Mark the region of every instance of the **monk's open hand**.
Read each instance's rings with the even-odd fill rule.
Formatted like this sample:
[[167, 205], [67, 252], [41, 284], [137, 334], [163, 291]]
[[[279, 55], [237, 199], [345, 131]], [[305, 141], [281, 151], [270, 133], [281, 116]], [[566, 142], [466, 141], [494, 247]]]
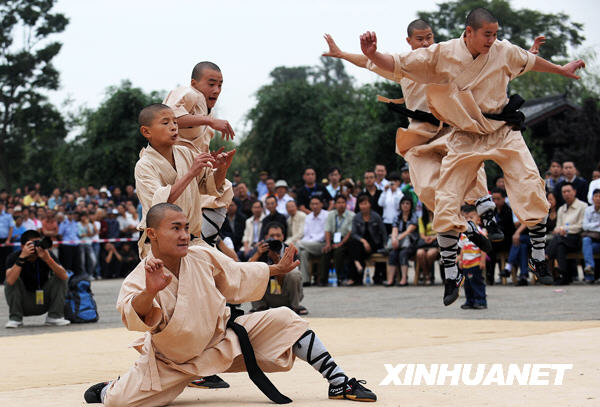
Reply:
[[545, 36], [541, 35], [543, 36], [539, 36], [534, 39], [534, 43], [530, 49], [528, 51], [536, 55], [540, 52], [539, 51], [540, 46], [544, 44], [546, 39]]
[[234, 130], [228, 121], [219, 119], [213, 119], [209, 125], [211, 128], [220, 132], [222, 136], [223, 140], [233, 140], [235, 136]]
[[145, 265], [146, 283], [146, 290], [151, 293], [157, 293], [167, 287], [171, 281], [172, 277], [171, 273], [166, 270], [163, 263], [160, 259], [152, 258], [147, 260]]
[[377, 51], [377, 40], [375, 32], [368, 31], [361, 35], [360, 38], [361, 49], [364, 55], [370, 58], [371, 60]]
[[215, 157], [215, 164], [216, 168], [228, 169], [231, 166], [233, 158], [236, 152], [236, 150], [235, 149], [228, 152], [224, 152], [223, 153], [221, 149], [219, 149], [220, 153]]
[[211, 153], [202, 153], [197, 155], [194, 159], [191, 170], [193, 171], [196, 176], [200, 175], [204, 168], [211, 168], [215, 167], [216, 163], [215, 159]]
[[330, 34], [324, 34], [324, 38], [326, 41], [329, 47], [329, 51], [322, 54], [322, 56], [341, 58], [342, 54], [341, 50], [339, 48], [333, 39]]
[[275, 266], [271, 271], [271, 275], [282, 275], [287, 273], [293, 270], [300, 265], [300, 260], [294, 260], [297, 253], [297, 248], [292, 244], [286, 248], [283, 255], [281, 259]]
[[579, 59], [568, 63], [562, 67], [563, 71], [563, 76], [565, 76], [574, 79], [580, 79], [580, 76], [576, 75], [575, 73], [578, 69], [583, 68], [585, 68], [585, 64], [584, 61]]

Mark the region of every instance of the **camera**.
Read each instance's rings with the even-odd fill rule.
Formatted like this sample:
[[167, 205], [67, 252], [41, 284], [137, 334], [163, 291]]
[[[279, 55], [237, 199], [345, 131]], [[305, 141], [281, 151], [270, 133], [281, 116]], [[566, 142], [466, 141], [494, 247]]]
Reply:
[[34, 247], [39, 247], [44, 250], [49, 249], [51, 248], [53, 243], [51, 239], [49, 237], [45, 236], [38, 240], [36, 240], [32, 243], [34, 243]]
[[283, 244], [280, 240], [276, 240], [271, 238], [265, 240], [265, 243], [267, 243], [270, 251], [271, 251], [275, 252], [279, 254], [280, 253], [283, 246]]

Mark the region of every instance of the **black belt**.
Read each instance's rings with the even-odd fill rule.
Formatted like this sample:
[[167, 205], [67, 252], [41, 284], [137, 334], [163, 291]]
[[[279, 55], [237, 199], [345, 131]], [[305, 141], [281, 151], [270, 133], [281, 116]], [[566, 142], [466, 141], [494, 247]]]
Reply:
[[482, 113], [485, 117], [493, 120], [504, 121], [512, 126], [512, 129], [518, 131], [524, 131], [526, 127], [524, 126], [525, 116], [519, 109], [525, 101], [519, 94], [514, 94], [509, 97], [509, 101], [500, 114]]
[[227, 327], [232, 329], [237, 336], [239, 340], [244, 360], [248, 374], [253, 383], [272, 401], [278, 404], [285, 404], [290, 403], [293, 401], [286, 396], [280, 393], [260, 368], [257, 363], [252, 345], [247, 332], [243, 326], [233, 321], [231, 317], [227, 323]]
[[[432, 113], [426, 112], [419, 110], [411, 110], [402, 105], [394, 103], [387, 103], [388, 109], [397, 113], [399, 113], [412, 119], [432, 124], [439, 127], [440, 122]], [[448, 125], [444, 123], [444, 126], [447, 127]]]

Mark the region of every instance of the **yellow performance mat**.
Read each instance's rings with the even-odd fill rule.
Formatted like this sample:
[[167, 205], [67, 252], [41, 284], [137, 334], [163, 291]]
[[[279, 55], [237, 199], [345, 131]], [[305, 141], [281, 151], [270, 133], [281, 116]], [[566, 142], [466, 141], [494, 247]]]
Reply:
[[[400, 319], [369, 318], [365, 319], [311, 319], [311, 327], [323, 341], [332, 355], [349, 376], [367, 380], [366, 386], [378, 395], [376, 406], [600, 406], [600, 321], [535, 321]], [[114, 378], [127, 371], [137, 358], [137, 352], [127, 346], [141, 333], [127, 331], [123, 328], [116, 328], [0, 338], [0, 406], [84, 406], [83, 393], [91, 384]], [[477, 364], [502, 364], [505, 368], [510, 364], [572, 364], [573, 368], [566, 371], [562, 385], [553, 385], [554, 376], [550, 375], [549, 385], [467, 385], [461, 382], [453, 387], [447, 379], [445, 385], [379, 385], [389, 375], [384, 363], [395, 366], [402, 363], [431, 365], [438, 364], [473, 364], [473, 375]], [[360, 405], [356, 402], [327, 399], [327, 382], [305, 362], [298, 360], [290, 372], [268, 375], [281, 392], [293, 399], [296, 406], [319, 406]], [[252, 383], [246, 374], [223, 374], [222, 378], [232, 385], [229, 389], [209, 390], [188, 388], [171, 405], [178, 406], [226, 406], [273, 405]], [[397, 376], [403, 380], [404, 371]]]

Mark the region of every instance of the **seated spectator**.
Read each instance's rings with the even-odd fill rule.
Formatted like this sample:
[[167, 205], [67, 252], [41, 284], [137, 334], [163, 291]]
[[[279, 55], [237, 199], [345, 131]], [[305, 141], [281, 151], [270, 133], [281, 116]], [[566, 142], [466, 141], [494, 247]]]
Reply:
[[339, 193], [335, 198], [335, 205], [333, 210], [328, 213], [325, 226], [325, 245], [323, 249], [323, 254], [321, 258], [322, 263], [320, 267], [321, 274], [318, 283], [324, 286], [328, 284], [328, 272], [331, 261], [333, 257], [337, 278], [343, 282], [348, 282], [348, 274], [346, 270], [347, 244], [352, 231], [352, 220], [356, 214], [346, 209], [346, 197]]
[[582, 240], [582, 248], [585, 264], [584, 273], [586, 281], [594, 283], [595, 265], [594, 254], [600, 253], [600, 188], [593, 190], [593, 205], [586, 208], [584, 214]]
[[433, 229], [433, 212], [425, 206], [423, 206], [423, 213], [418, 219], [418, 225], [419, 239], [417, 244], [416, 259], [419, 263], [419, 266], [423, 273], [424, 281], [425, 285], [431, 285], [434, 279], [434, 263], [439, 258], [440, 250], [437, 241], [437, 234]]
[[550, 165], [549, 172], [549, 176], [545, 182], [545, 186], [547, 191], [554, 191], [554, 189], [558, 184], [564, 180], [564, 178], [562, 175], [562, 165], [560, 161], [556, 160], [552, 160]]
[[327, 176], [328, 180], [328, 184], [326, 188], [330, 196], [334, 197], [340, 193], [340, 188], [341, 172], [338, 167], [332, 167], [329, 171]]
[[386, 183], [378, 200], [378, 205], [383, 208], [383, 219], [387, 234], [392, 233], [392, 226], [399, 213], [400, 205], [400, 200], [402, 199], [403, 195], [400, 189], [400, 182], [401, 184], [400, 176], [396, 173], [392, 173], [390, 176], [390, 180]]
[[62, 200], [61, 196], [60, 195], [60, 190], [59, 188], [55, 188], [52, 193], [48, 201], [48, 205], [49, 209], [54, 210], [55, 210], [57, 206], [61, 204]]
[[34, 245], [42, 236], [36, 231], [31, 230], [24, 233], [21, 238], [22, 249], [11, 254], [7, 260], [7, 270], [4, 290], [9, 309], [9, 320], [5, 326], [7, 328], [17, 328], [23, 325], [23, 316], [41, 315], [47, 312], [46, 325], [62, 326], [67, 325], [71, 322], [63, 318], [68, 276], [65, 270], [47, 249]]
[[548, 192], [546, 195], [548, 201], [550, 205], [547, 222], [546, 229], [547, 227], [546, 244], [554, 237], [553, 232], [556, 226], [557, 218], [557, 212], [558, 208], [556, 199], [553, 192]]
[[[20, 242], [21, 237], [26, 230], [24, 226], [23, 225], [23, 219], [21, 215], [16, 215], [14, 218], [15, 225], [13, 229], [11, 242], [14, 243]], [[20, 246], [14, 246], [14, 249], [11, 251], [18, 251], [20, 250]], [[2, 249], [4, 248], [0, 248], [0, 250]]]
[[[297, 267], [288, 274], [271, 277], [265, 293], [261, 300], [252, 302], [252, 308], [250, 312], [262, 311], [272, 308], [283, 306], [288, 307], [299, 315], [308, 315], [308, 310], [299, 303], [303, 298], [302, 275]], [[277, 264], [283, 255], [284, 251], [288, 247], [283, 241], [284, 234], [281, 225], [277, 223], [271, 223], [267, 225], [266, 234], [266, 241], [261, 241], [255, 253], [249, 260], [249, 262], [264, 262], [270, 265]]]
[[581, 177], [577, 177], [577, 169], [572, 161], [563, 161], [563, 174], [564, 180], [558, 182], [553, 191], [556, 198], [559, 209], [565, 202], [562, 195], [562, 186], [566, 183], [570, 183], [576, 191], [576, 198], [583, 202], [587, 202], [588, 198], [588, 188], [589, 184], [588, 181]]
[[263, 205], [261, 201], [255, 201], [251, 206], [252, 216], [247, 219], [245, 223], [244, 234], [242, 239], [243, 251], [238, 253], [238, 257], [242, 260], [248, 259], [251, 255], [252, 251], [256, 249], [257, 245], [260, 240], [260, 235], [262, 227], [262, 222], [265, 217], [263, 209]]
[[289, 186], [285, 180], [278, 180], [275, 185], [275, 189], [277, 201], [277, 211], [287, 217], [288, 217], [288, 213], [286, 207], [287, 203], [293, 199], [288, 193]]
[[511, 209], [507, 202], [506, 192], [503, 188], [495, 187], [492, 191], [492, 199], [496, 207], [496, 221], [499, 227], [502, 231], [504, 235], [503, 241], [499, 242], [492, 242], [493, 252], [489, 254], [489, 262], [486, 266], [486, 283], [492, 286], [495, 282], [494, 276], [495, 270], [495, 266], [498, 261], [497, 254], [503, 252], [508, 253], [512, 245], [512, 237], [516, 231], [515, 218]]
[[238, 206], [238, 210], [247, 218], [252, 217], [252, 212], [251, 208], [256, 199], [249, 194], [247, 186], [245, 182], [241, 182], [236, 185], [235, 190], [235, 196], [236, 202]]
[[348, 242], [348, 248], [349, 258], [352, 262], [350, 270], [350, 275], [346, 285], [354, 285], [358, 280], [359, 274], [362, 274], [366, 258], [384, 247], [385, 241], [387, 238], [385, 227], [381, 218], [376, 212], [371, 209], [371, 197], [366, 192], [357, 197], [357, 202], [359, 209], [353, 220], [351, 237]]
[[297, 192], [297, 204], [299, 209], [307, 215], [311, 213], [310, 204], [312, 197], [318, 197], [322, 203], [322, 207], [326, 210], [330, 208], [330, 202], [332, 199], [327, 190], [323, 185], [316, 182], [316, 174], [315, 169], [311, 167], [307, 167], [303, 173], [304, 186]]
[[513, 268], [519, 267], [520, 270], [518, 279], [517, 286], [524, 286], [528, 285], [529, 272], [528, 263], [530, 248], [530, 240], [529, 231], [525, 224], [519, 222], [516, 230], [512, 237], [512, 245], [510, 249], [503, 273], [501, 273], [501, 277], [510, 277]]
[[400, 202], [400, 211], [393, 224], [391, 238], [392, 249], [389, 254], [387, 273], [387, 280], [382, 285], [389, 287], [394, 285], [397, 272], [397, 267], [400, 266], [401, 272], [401, 279], [398, 284], [400, 286], [407, 286], [408, 260], [415, 254], [417, 241], [419, 237], [417, 228], [418, 220], [414, 210], [412, 198], [407, 197], [403, 197]]
[[267, 177], [265, 183], [267, 190], [266, 194], [260, 195], [259, 194], [259, 199], [264, 203], [262, 204], [266, 204], [266, 200], [268, 197], [275, 196], [275, 179], [271, 177]]
[[288, 237], [285, 242], [288, 245], [293, 244], [297, 246], [299, 242], [304, 236], [304, 230], [306, 214], [298, 210], [297, 206], [296, 201], [292, 200], [286, 204], [286, 209], [288, 213], [287, 223]]
[[[298, 253], [300, 260], [300, 268], [302, 272], [303, 281], [305, 285], [311, 285], [311, 267], [310, 258], [315, 257], [320, 259], [325, 245], [325, 225], [328, 214], [327, 210], [323, 210], [323, 202], [319, 196], [316, 195], [310, 198], [310, 204], [311, 212], [306, 216], [305, 221], [304, 234], [302, 239], [298, 244]], [[323, 271], [320, 271], [318, 275], [322, 275]]]
[[385, 190], [385, 188], [388, 184], [390, 182], [386, 179], [387, 171], [385, 165], [381, 164], [376, 164], [374, 168], [375, 178], [375, 184], [379, 190]]
[[[465, 233], [461, 233], [459, 243], [460, 253], [457, 258], [458, 264], [465, 277], [464, 287], [466, 300], [460, 309], [475, 309], [479, 310], [487, 308], [486, 294], [484, 280], [482, 272], [485, 268], [486, 264], [486, 253], [468, 239]], [[465, 205], [462, 209], [462, 213], [466, 220], [470, 221], [479, 226], [481, 222], [475, 206]], [[481, 228], [479, 233], [485, 233]]]
[[341, 182], [340, 194], [345, 196], [347, 201], [346, 206], [347, 210], [352, 211], [350, 212], [355, 212], [356, 202], [356, 197], [354, 193], [355, 186], [353, 181], [349, 177]]
[[553, 232], [555, 236], [551, 241], [547, 250], [547, 256], [549, 260], [548, 267], [550, 271], [554, 271], [554, 260], [558, 260], [558, 268], [557, 272], [561, 277], [557, 284], [564, 285], [568, 284], [572, 281], [572, 277], [567, 265], [567, 254], [571, 252], [580, 251], [581, 235], [585, 211], [587, 207], [586, 203], [576, 198], [576, 191], [572, 183], [563, 183], [561, 189], [562, 194], [565, 204], [559, 207], [557, 215], [557, 225]]
[[263, 220], [263, 222], [260, 234], [260, 239], [258, 240], [263, 240], [266, 232], [266, 226], [272, 222], [276, 222], [283, 225], [284, 230], [284, 236], [287, 237], [287, 226], [286, 217], [277, 211], [277, 198], [274, 196], [269, 196], [266, 200], [265, 204], [267, 215]]
[[[368, 198], [369, 196], [371, 210], [375, 212], [381, 217], [383, 213], [383, 208], [378, 204], [380, 195], [381, 195], [382, 191], [378, 189], [375, 183], [375, 173], [372, 171], [366, 171], [364, 174], [364, 182], [365, 186], [362, 194], [367, 194]], [[357, 206], [355, 206], [355, 213], [360, 212], [360, 208]]]
[[59, 257], [61, 265], [67, 270], [71, 271], [77, 275], [83, 272], [81, 265], [80, 240], [78, 234], [79, 229], [76, 214], [73, 212], [68, 212], [64, 220], [59, 225], [59, 232], [60, 238], [63, 242], [59, 247]]
[[235, 252], [239, 251], [242, 246], [242, 242], [243, 238], [246, 219], [238, 210], [238, 206], [233, 199], [227, 209], [225, 221], [223, 223], [221, 229], [221, 235], [224, 237], [229, 237], [233, 244], [233, 249]]
[[594, 178], [596, 174], [600, 175], [600, 166], [599, 168], [593, 171], [593, 180], [590, 182], [588, 192], [587, 199], [587, 203], [588, 201], [589, 205], [594, 205], [594, 201], [593, 197], [594, 193], [595, 190], [600, 189], [600, 177]]

